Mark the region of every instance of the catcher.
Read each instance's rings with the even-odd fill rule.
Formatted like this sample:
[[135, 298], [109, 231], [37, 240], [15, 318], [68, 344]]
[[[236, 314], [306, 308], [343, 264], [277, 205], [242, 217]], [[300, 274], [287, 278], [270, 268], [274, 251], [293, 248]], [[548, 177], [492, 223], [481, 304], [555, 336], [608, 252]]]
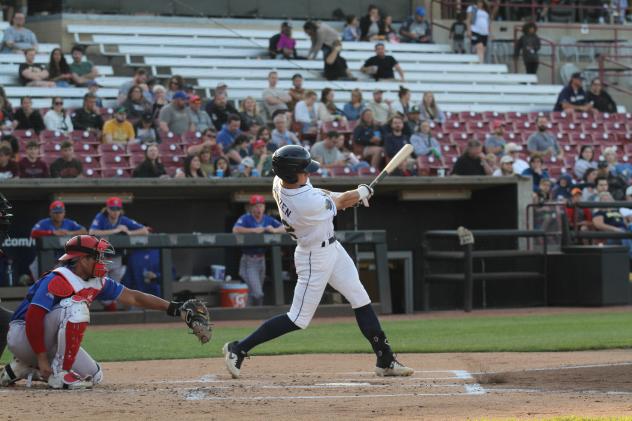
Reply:
[[[12, 207], [5, 197], [0, 192], [0, 244], [3, 242], [7, 234], [8, 228], [11, 222], [12, 215], [10, 211]], [[8, 327], [12, 314], [9, 310], [7, 310], [0, 306], [0, 357], [4, 351], [6, 344], [6, 338]], [[0, 250], [0, 256], [2, 256], [2, 250]]]
[[11, 320], [7, 337], [8, 347], [14, 358], [0, 373], [0, 386], [6, 386], [22, 379], [45, 380], [49, 387], [56, 389], [84, 389], [100, 383], [103, 379], [102, 368], [86, 351], [80, 347], [84, 333], [90, 321], [89, 305], [95, 300], [117, 300], [127, 306], [166, 311], [168, 315], [182, 318], [204, 344], [210, 340], [209, 315], [205, 305], [196, 299], [185, 302], [169, 302], [157, 297], [127, 288], [107, 277], [107, 265], [106, 256], [114, 254], [114, 248], [105, 240], [89, 235], [80, 235], [72, 238], [65, 244], [65, 254], [59, 258], [59, 265], [41, 278], [29, 289], [26, 297], [15, 312]]

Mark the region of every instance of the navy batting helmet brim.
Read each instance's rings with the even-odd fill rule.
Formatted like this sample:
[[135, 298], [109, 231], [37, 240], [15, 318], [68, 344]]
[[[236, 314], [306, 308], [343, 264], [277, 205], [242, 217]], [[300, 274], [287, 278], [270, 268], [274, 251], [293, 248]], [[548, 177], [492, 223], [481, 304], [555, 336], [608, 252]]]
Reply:
[[304, 171], [309, 174], [318, 172], [319, 168], [320, 170], [320, 165], [317, 161], [311, 160], [309, 164], [307, 166]]

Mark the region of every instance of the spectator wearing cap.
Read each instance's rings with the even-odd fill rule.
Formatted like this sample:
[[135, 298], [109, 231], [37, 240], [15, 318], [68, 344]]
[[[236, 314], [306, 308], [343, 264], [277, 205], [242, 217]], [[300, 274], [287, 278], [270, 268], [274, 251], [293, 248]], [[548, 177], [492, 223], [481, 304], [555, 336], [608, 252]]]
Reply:
[[564, 87], [558, 96], [557, 102], [554, 107], [554, 111], [577, 112], [592, 111], [592, 103], [588, 102], [588, 99], [582, 85], [584, 79], [580, 73], [576, 72], [571, 75], [571, 79], [567, 86]]
[[219, 131], [226, 123], [230, 114], [238, 114], [238, 111], [229, 103], [225, 94], [223, 93], [216, 93], [212, 101], [211, 101], [206, 105], [205, 110], [210, 117], [216, 130]]
[[577, 228], [582, 231], [586, 231], [592, 229], [592, 211], [588, 208], [580, 208], [576, 206], [582, 199], [582, 190], [576, 187], [571, 189], [571, 198], [567, 203], [565, 210], [570, 229], [575, 229]]
[[342, 48], [342, 42], [339, 40], [335, 40], [328, 54], [324, 58], [324, 75], [327, 80], [357, 80], [353, 75], [348, 68], [346, 60], [341, 56]]
[[556, 138], [549, 130], [549, 124], [547, 116], [539, 116], [536, 121], [538, 131], [532, 134], [528, 139], [527, 148], [530, 155], [537, 154], [543, 156], [563, 158], [563, 150], [559, 145]]
[[19, 170], [18, 165], [12, 158], [12, 151], [10, 147], [6, 145], [0, 145], [0, 180], [3, 180], [15, 178], [19, 178]]
[[99, 132], [103, 126], [103, 121], [101, 116], [98, 111], [96, 96], [90, 93], [86, 93], [83, 99], [83, 103], [81, 108], [75, 110], [71, 116], [74, 129], [84, 131]]
[[304, 100], [297, 102], [294, 113], [294, 120], [302, 125], [302, 134], [316, 134], [318, 130], [318, 107], [316, 103], [317, 95], [313, 90], [307, 90], [305, 93]]
[[345, 24], [342, 35], [342, 41], [350, 42], [354, 42], [359, 41], [361, 36], [359, 28], [359, 22], [358, 18], [354, 15], [348, 15], [345, 19]]
[[354, 148], [360, 148], [362, 158], [368, 160], [372, 167], [376, 169], [380, 168], [381, 163], [384, 150], [383, 147], [381, 124], [374, 119], [372, 110], [367, 107], [362, 113], [358, 124], [354, 129], [352, 137]]
[[260, 175], [256, 169], [254, 161], [252, 157], [244, 157], [239, 165], [239, 172], [236, 177], [243, 178], [260, 177]]
[[495, 170], [492, 175], [495, 176], [512, 176], [516, 174], [514, 170], [514, 158], [509, 155], [504, 155], [500, 160], [500, 167]]
[[285, 115], [277, 115], [273, 121], [275, 127], [271, 135], [271, 142], [278, 148], [287, 145], [296, 145], [301, 144], [296, 134], [287, 129], [287, 119]]
[[266, 125], [258, 110], [257, 104], [254, 98], [248, 95], [241, 103], [241, 111], [239, 115], [241, 119], [241, 125], [240, 129], [244, 132], [249, 132], [253, 135], [256, 135], [257, 131], [262, 127]]
[[579, 157], [575, 163], [574, 168], [574, 174], [580, 179], [584, 177], [584, 175], [589, 168], [597, 169], [597, 162], [594, 158], [594, 148], [590, 145], [583, 145], [581, 148]]
[[44, 65], [35, 63], [36, 51], [33, 49], [28, 49], [24, 51], [25, 61], [19, 65], [18, 74], [19, 79], [22, 86], [37, 87], [54, 87], [56, 86], [55, 82], [48, 81], [49, 73]]
[[[265, 252], [265, 248], [243, 248], [239, 268], [239, 276], [245, 281], [249, 288], [248, 299], [248, 305], [260, 306], [263, 305], [264, 294], [263, 291], [263, 285], [266, 271]], [[260, 195], [252, 195], [246, 208], [246, 213], [237, 219], [231, 231], [236, 234], [245, 234], [282, 233], [286, 231], [283, 226], [277, 219], [265, 214], [265, 198]]]
[[268, 75], [268, 87], [262, 92], [263, 106], [270, 118], [277, 111], [281, 110], [283, 111], [288, 110], [288, 104], [292, 101], [292, 97], [284, 89], [277, 88], [278, 78], [278, 73], [275, 71], [271, 71]]
[[544, 169], [542, 156], [537, 155], [532, 155], [529, 164], [529, 168], [523, 171], [521, 175], [528, 176], [532, 176], [533, 191], [536, 192], [538, 191], [541, 179], [549, 179], [550, 177], [547, 171]]
[[125, 107], [117, 107], [114, 117], [106, 122], [103, 127], [103, 143], [109, 144], [116, 143], [127, 143], [135, 139], [134, 127], [129, 120], [128, 121]]
[[25, 156], [18, 163], [20, 178], [49, 178], [49, 172], [48, 167], [44, 161], [39, 157], [40, 153], [39, 144], [35, 141], [30, 141], [27, 143]]
[[97, 67], [91, 62], [84, 59], [84, 47], [78, 45], [74, 45], [71, 50], [72, 62], [69, 66], [72, 73], [72, 77], [73, 83], [77, 86], [86, 86], [91, 81], [97, 78], [99, 74]]
[[491, 153], [499, 157], [504, 156], [505, 150], [506, 142], [504, 138], [505, 132], [505, 123], [501, 120], [495, 120], [490, 124], [493, 132], [487, 135], [484, 143], [485, 151], [487, 154]]
[[205, 110], [201, 109], [201, 105], [202, 103], [201, 99], [198, 95], [194, 95], [189, 98], [189, 106], [187, 110], [190, 116], [191, 123], [194, 125], [196, 130], [201, 132], [214, 125], [213, 124], [211, 118]]
[[49, 217], [40, 220], [33, 226], [30, 234], [31, 238], [37, 238], [49, 236], [70, 236], [87, 234], [86, 228], [75, 221], [66, 217], [66, 210], [65, 205], [61, 200], [56, 200], [49, 204]]
[[590, 91], [587, 94], [586, 99], [588, 103], [592, 104], [594, 110], [604, 113], [617, 113], [617, 106], [611, 96], [606, 92], [600, 79], [598, 78], [594, 78], [591, 83]]
[[38, 44], [37, 38], [33, 32], [24, 26], [26, 18], [24, 13], [17, 12], [13, 16], [12, 25], [6, 28], [4, 31], [2, 39], [2, 48], [1, 53], [18, 53], [27, 49], [32, 49], [37, 50]]
[[83, 167], [81, 162], [75, 158], [74, 151], [74, 144], [70, 141], [64, 141], [61, 145], [61, 157], [56, 159], [50, 166], [50, 176], [53, 178], [76, 178], [81, 176], [83, 171]]
[[425, 8], [420, 6], [416, 8], [414, 15], [407, 18], [400, 28], [399, 32], [402, 42], [411, 43], [432, 43], [431, 30], [431, 25], [425, 18], [426, 12]]
[[362, 41], [369, 41], [384, 40], [386, 36], [384, 21], [377, 6], [370, 4], [368, 7], [367, 15], [363, 16], [360, 20], [359, 26]]
[[520, 157], [520, 153], [523, 147], [513, 142], [511, 142], [506, 145], [505, 149], [506, 155], [513, 157], [513, 168], [515, 174], [522, 174], [529, 166], [528, 162]]
[[488, 163], [481, 144], [478, 140], [471, 140], [467, 142], [467, 147], [463, 154], [458, 158], [454, 165], [452, 172], [453, 175], [472, 176], [480, 176], [491, 175], [493, 171], [492, 170]]
[[303, 28], [305, 32], [311, 39], [311, 46], [307, 56], [307, 60], [315, 59], [321, 50], [323, 54], [324, 58], [330, 53], [335, 41], [339, 40], [339, 35], [337, 31], [327, 24], [323, 22], [316, 22], [309, 20], [304, 23]]
[[138, 85], [134, 85], [129, 89], [126, 100], [123, 102], [122, 106], [126, 108], [128, 117], [132, 120], [136, 121], [141, 118], [144, 114], [152, 112], [153, 107], [150, 101], [149, 101], [144, 97], [142, 88]]
[[136, 140], [142, 144], [146, 145], [156, 143], [160, 143], [160, 138], [152, 113], [147, 113], [142, 115], [141, 119], [134, 125], [135, 132], [135, 136]]
[[129, 81], [122, 84], [120, 88], [119, 87], [118, 100], [119, 104], [122, 104], [127, 98], [128, 94], [130, 90], [133, 86], [138, 86], [142, 88], [144, 98], [151, 103], [153, 102], [153, 96], [147, 84], [148, 75], [146, 69], [142, 68], [137, 68], [134, 72], [133, 78]]
[[392, 106], [392, 100], [383, 100], [383, 91], [380, 89], [375, 89], [373, 92], [373, 100], [366, 105], [366, 109], [371, 110], [373, 118], [378, 124], [382, 125], [386, 123], [394, 113]]
[[[225, 153], [229, 151], [233, 144], [235, 140], [241, 133], [240, 127], [241, 121], [240, 116], [236, 114], [232, 114], [228, 116], [228, 120], [222, 129], [217, 136], [217, 142], [222, 148]], [[237, 158], [237, 162], [241, 162], [239, 158]]]
[[329, 169], [333, 167], [340, 167], [346, 165], [346, 160], [344, 154], [338, 149], [336, 144], [338, 136], [338, 132], [334, 131], [328, 131], [322, 141], [317, 142], [311, 147], [310, 152], [312, 158], [320, 163], [322, 168]]
[[[149, 235], [149, 230], [145, 226], [128, 217], [123, 214], [123, 203], [120, 197], [111, 197], [106, 200], [106, 206], [94, 218], [89, 229], [89, 234], [96, 236], [107, 236], [121, 234], [132, 236], [141, 235]], [[108, 266], [109, 270], [107, 275], [120, 283], [125, 272], [125, 267], [122, 261], [122, 255], [118, 254], [111, 258], [111, 262]]]
[[304, 99], [305, 90], [302, 86], [303, 82], [303, 78], [301, 74], [297, 73], [292, 76], [292, 86], [288, 92], [292, 100], [288, 104], [288, 108], [290, 111], [294, 111], [296, 104]]
[[384, 43], [378, 42], [375, 46], [375, 56], [371, 57], [365, 61], [361, 69], [362, 72], [367, 74], [374, 78], [377, 81], [386, 79], [387, 80], [395, 80], [394, 69], [398, 72], [401, 82], [405, 82], [404, 71], [394, 57], [390, 55], [386, 55]]
[[160, 161], [158, 145], [152, 144], [145, 149], [145, 159], [133, 170], [133, 177], [138, 178], [161, 178], [168, 177], [165, 169], [163, 165]]
[[196, 127], [187, 108], [188, 97], [184, 92], [178, 91], [173, 96], [171, 103], [162, 108], [159, 114], [159, 127], [162, 132], [170, 132], [176, 135], [182, 135], [188, 131], [195, 131]]
[[344, 105], [343, 109], [343, 113], [348, 121], [355, 121], [359, 119], [362, 112], [366, 106], [363, 100], [362, 93], [360, 89], [356, 88], [351, 91], [350, 97], [350, 101]]
[[20, 108], [14, 113], [12, 125], [15, 130], [32, 130], [39, 134], [39, 133], [45, 129], [45, 125], [42, 117], [38, 110], [34, 109], [32, 106], [32, 100], [30, 96], [21, 97], [20, 105], [21, 104]]
[[272, 154], [268, 153], [266, 142], [260, 139], [254, 142], [252, 146], [252, 157], [257, 171], [261, 176], [266, 177], [271, 176], [272, 166]]
[[[272, 36], [269, 40], [268, 51], [270, 58], [274, 59], [278, 56], [289, 58], [294, 58], [297, 56], [295, 46], [295, 42], [291, 35], [292, 27], [290, 23], [286, 21], [281, 23], [280, 32]], [[287, 45], [289, 47], [288, 51], [284, 51], [283, 47]], [[294, 41], [293, 45], [286, 40]]]

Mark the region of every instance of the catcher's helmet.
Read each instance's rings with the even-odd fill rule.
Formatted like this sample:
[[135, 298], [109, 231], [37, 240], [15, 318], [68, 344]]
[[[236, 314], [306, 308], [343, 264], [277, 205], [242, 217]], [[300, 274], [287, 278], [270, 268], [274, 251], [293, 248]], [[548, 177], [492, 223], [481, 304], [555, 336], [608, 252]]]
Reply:
[[276, 150], [272, 157], [272, 166], [275, 174], [283, 180], [289, 183], [296, 183], [298, 179], [297, 173], [314, 173], [320, 168], [319, 163], [311, 159], [310, 153], [304, 148], [298, 145], [286, 145]]
[[95, 258], [96, 262], [94, 266], [92, 276], [100, 278], [107, 274], [107, 264], [106, 255], [114, 255], [114, 250], [110, 243], [104, 239], [100, 239], [91, 235], [77, 235], [68, 240], [65, 245], [65, 254], [58, 259], [61, 262], [66, 262], [84, 256], [91, 256]]

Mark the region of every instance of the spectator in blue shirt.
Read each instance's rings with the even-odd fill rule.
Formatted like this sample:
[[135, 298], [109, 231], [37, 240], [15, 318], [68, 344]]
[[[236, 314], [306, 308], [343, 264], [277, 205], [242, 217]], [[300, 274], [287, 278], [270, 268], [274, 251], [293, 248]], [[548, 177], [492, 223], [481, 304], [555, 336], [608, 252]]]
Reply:
[[232, 114], [228, 116], [226, 124], [222, 128], [218, 134], [216, 139], [218, 144], [221, 145], [224, 152], [228, 151], [232, 145], [236, 137], [242, 132], [240, 130], [241, 120], [238, 114]]
[[365, 108], [365, 102], [364, 104], [361, 90], [357, 88], [351, 91], [351, 98], [350, 102], [345, 104], [343, 108], [343, 113], [346, 117], [348, 121], [352, 121], [359, 120], [362, 112]]
[[593, 106], [591, 102], [589, 102], [586, 94], [581, 83], [584, 79], [579, 72], [577, 72], [572, 74], [569, 84], [563, 88], [559, 95], [553, 111], [575, 112], [576, 111], [583, 112], [592, 110]]
[[534, 155], [530, 157], [529, 168], [523, 171], [522, 175], [527, 176], [532, 176], [533, 186], [533, 192], [539, 192], [540, 181], [543, 179], [550, 179], [548, 172], [543, 168], [543, 159], [538, 155]]
[[[263, 284], [265, 276], [266, 267], [265, 262], [265, 248], [245, 248], [240, 261], [239, 272], [240, 277], [248, 284], [249, 290], [248, 299], [249, 305], [254, 305], [259, 306], [263, 305]], [[255, 234], [270, 233], [282, 233], [286, 231], [277, 219], [265, 214], [265, 198], [260, 195], [251, 195], [247, 208], [248, 212], [241, 216], [236, 222], [233, 227], [232, 232], [238, 234], [257, 233]]]

